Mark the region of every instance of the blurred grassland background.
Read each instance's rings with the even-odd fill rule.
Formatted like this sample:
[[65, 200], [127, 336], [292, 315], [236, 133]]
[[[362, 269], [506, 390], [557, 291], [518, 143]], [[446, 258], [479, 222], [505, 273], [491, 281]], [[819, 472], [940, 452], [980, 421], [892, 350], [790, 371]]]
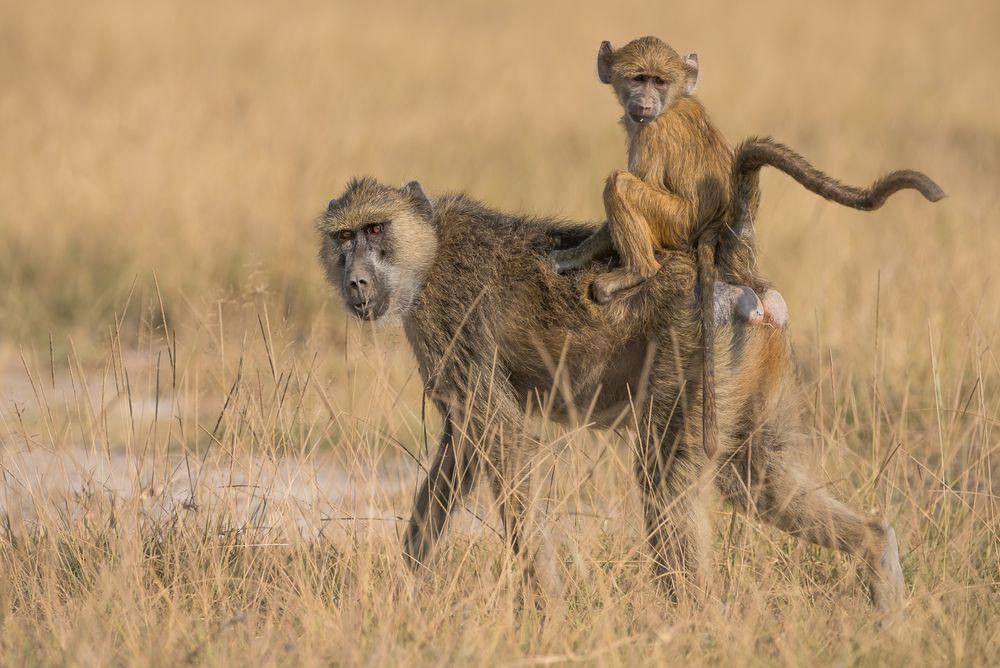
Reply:
[[[0, 661], [85, 664], [268, 663], [714, 663], [755, 664], [849, 663], [988, 664], [999, 656], [1000, 542], [998, 463], [1000, 218], [1000, 4], [995, 2], [685, 3], [584, 2], [288, 3], [0, 1], [0, 507]], [[950, 195], [934, 206], [907, 192], [870, 214], [826, 204], [781, 175], [765, 173], [758, 226], [763, 268], [788, 299], [800, 366], [811, 461], [845, 498], [888, 516], [899, 529], [912, 596], [905, 625], [883, 634], [875, 630], [850, 562], [718, 509], [717, 607], [674, 611], [648, 585], [648, 566], [637, 552], [641, 521], [631, 487], [627, 443], [616, 435], [543, 431], [551, 441], [545, 511], [563, 527], [568, 600], [545, 617], [523, 610], [485, 498], [461, 515], [433, 574], [415, 584], [398, 575], [397, 516], [404, 516], [437, 416], [423, 414], [413, 362], [398, 331], [369, 331], [347, 320], [319, 271], [312, 221], [352, 176], [369, 174], [397, 185], [417, 177], [431, 195], [461, 190], [505, 210], [600, 220], [602, 179], [626, 160], [618, 106], [594, 73], [599, 41], [623, 42], [651, 33], [702, 59], [698, 94], [728, 138], [773, 134], [843, 181], [863, 185], [889, 169], [910, 167], [930, 173]]]

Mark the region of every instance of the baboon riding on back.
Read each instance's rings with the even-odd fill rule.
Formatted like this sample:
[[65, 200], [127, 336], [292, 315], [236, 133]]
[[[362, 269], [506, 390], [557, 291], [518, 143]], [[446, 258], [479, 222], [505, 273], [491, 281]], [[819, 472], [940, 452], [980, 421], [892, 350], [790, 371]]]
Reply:
[[[320, 219], [321, 257], [330, 283], [340, 288], [347, 309], [362, 320], [399, 319], [415, 354], [425, 388], [443, 417], [443, 433], [434, 461], [419, 490], [404, 540], [404, 553], [412, 567], [425, 565], [452, 509], [482, 476], [489, 480], [498, 502], [507, 540], [529, 570], [552, 585], [558, 579], [542, 535], [526, 526], [535, 439], [524, 437], [525, 417], [539, 402], [553, 419], [599, 426], [631, 425], [636, 433], [634, 474], [642, 495], [647, 540], [660, 581], [672, 594], [705, 592], [707, 531], [705, 488], [714, 487], [728, 503], [807, 541], [851, 553], [861, 560], [874, 605], [885, 612], [901, 603], [904, 586], [895, 534], [889, 526], [838, 501], [804, 472], [797, 460], [803, 445], [783, 298], [758, 274], [752, 220], [759, 199], [757, 174], [763, 166], [774, 166], [825, 199], [863, 210], [877, 209], [896, 190], [915, 189], [932, 202], [944, 194], [925, 174], [908, 170], [892, 172], [865, 189], [847, 186], [816, 169], [791, 149], [768, 139], [750, 139], [732, 151], [693, 95], [699, 69], [695, 53], [682, 58], [659, 39], [645, 36], [616, 51], [605, 41], [598, 53], [598, 74], [622, 103], [629, 142], [629, 171], [614, 171], [604, 191], [607, 223], [598, 225], [502, 214], [458, 194], [430, 200], [415, 181], [397, 189], [369, 179], [354, 180]], [[725, 281], [715, 290], [716, 273]]]
[[666, 251], [660, 271], [607, 305], [597, 306], [585, 295], [608, 266], [600, 263], [565, 276], [552, 271], [549, 254], [557, 244], [568, 248], [588, 237], [598, 226], [502, 214], [458, 194], [430, 200], [415, 181], [399, 189], [363, 178], [352, 182], [320, 218], [321, 258], [329, 281], [340, 290], [346, 309], [360, 319], [400, 321], [416, 357], [426, 391], [443, 417], [443, 433], [429, 473], [420, 486], [404, 539], [404, 553], [412, 567], [425, 566], [453, 508], [481, 477], [488, 480], [497, 498], [508, 544], [541, 579], [554, 578], [553, 567], [539, 534], [525, 525], [535, 439], [524, 437], [525, 414], [535, 401], [552, 402], [552, 418], [570, 423], [582, 414], [594, 425], [637, 424], [634, 470], [643, 501], [647, 541], [659, 579], [670, 592], [703, 592], [707, 579], [706, 485], [712, 485], [731, 504], [807, 541], [848, 552], [861, 559], [875, 606], [888, 610], [900, 602], [904, 585], [893, 530], [837, 500], [799, 468], [796, 453], [802, 445], [790, 352], [785, 329], [737, 324], [722, 302], [715, 345], [719, 435], [719, 455], [708, 460], [701, 442], [701, 312], [695, 297], [696, 269], [690, 253]]

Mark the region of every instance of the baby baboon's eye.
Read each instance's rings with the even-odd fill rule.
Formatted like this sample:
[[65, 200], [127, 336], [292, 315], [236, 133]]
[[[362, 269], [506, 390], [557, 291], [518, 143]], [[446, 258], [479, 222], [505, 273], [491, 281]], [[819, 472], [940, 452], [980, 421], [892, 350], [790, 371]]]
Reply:
[[355, 234], [352, 230], [348, 229], [342, 229], [340, 230], [332, 231], [329, 233], [331, 238], [336, 241], [346, 241], [350, 240], [354, 238]]
[[376, 223], [371, 225], [367, 227], [368, 234], [372, 235], [376, 235], [380, 234], [383, 230], [384, 224], [380, 223]]
[[660, 86], [666, 85], [666, 81], [661, 77], [658, 76], [653, 79], [655, 85]]
[[645, 78], [644, 75], [636, 75], [632, 77], [632, 81], [636, 83], [643, 83]]

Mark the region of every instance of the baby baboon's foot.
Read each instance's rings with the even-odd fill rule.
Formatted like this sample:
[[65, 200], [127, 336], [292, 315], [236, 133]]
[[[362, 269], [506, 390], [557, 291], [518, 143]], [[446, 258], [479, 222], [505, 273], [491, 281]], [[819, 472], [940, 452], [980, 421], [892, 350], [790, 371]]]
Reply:
[[781, 294], [773, 288], [769, 288], [760, 299], [763, 307], [763, 321], [778, 328], [783, 328], [787, 325], [789, 317], [788, 308], [786, 303]]
[[883, 549], [876, 562], [870, 566], [873, 571], [870, 584], [871, 597], [874, 606], [880, 613], [889, 613], [901, 608], [905, 592], [905, 582], [899, 558], [898, 544], [894, 530], [891, 526], [885, 525], [885, 541]]
[[612, 300], [617, 293], [640, 284], [653, 275], [656, 271], [642, 272], [634, 270], [622, 268], [608, 272], [594, 279], [592, 286], [592, 294], [595, 301], [601, 304], [605, 304]]
[[714, 291], [714, 321], [717, 328], [736, 321], [751, 324], [759, 324], [764, 322], [764, 309], [756, 294], [748, 286], [735, 285], [727, 283], [716, 283]]

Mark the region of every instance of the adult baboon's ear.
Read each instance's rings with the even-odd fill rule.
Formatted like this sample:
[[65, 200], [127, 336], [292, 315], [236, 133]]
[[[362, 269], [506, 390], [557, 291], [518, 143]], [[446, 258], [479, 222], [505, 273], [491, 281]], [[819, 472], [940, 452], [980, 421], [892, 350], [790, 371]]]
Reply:
[[609, 41], [603, 41], [600, 46], [597, 58], [597, 70], [600, 81], [605, 84], [610, 84], [612, 80], [612, 74], [611, 67], [614, 53], [614, 49]]
[[694, 93], [697, 83], [699, 69], [698, 54], [693, 52], [687, 54], [684, 58], [684, 63], [683, 65], [685, 74], [684, 93], [687, 95]]
[[402, 191], [408, 195], [417, 207], [418, 211], [429, 219], [433, 213], [433, 209], [430, 201], [419, 182], [415, 180], [409, 182], [403, 186]]

